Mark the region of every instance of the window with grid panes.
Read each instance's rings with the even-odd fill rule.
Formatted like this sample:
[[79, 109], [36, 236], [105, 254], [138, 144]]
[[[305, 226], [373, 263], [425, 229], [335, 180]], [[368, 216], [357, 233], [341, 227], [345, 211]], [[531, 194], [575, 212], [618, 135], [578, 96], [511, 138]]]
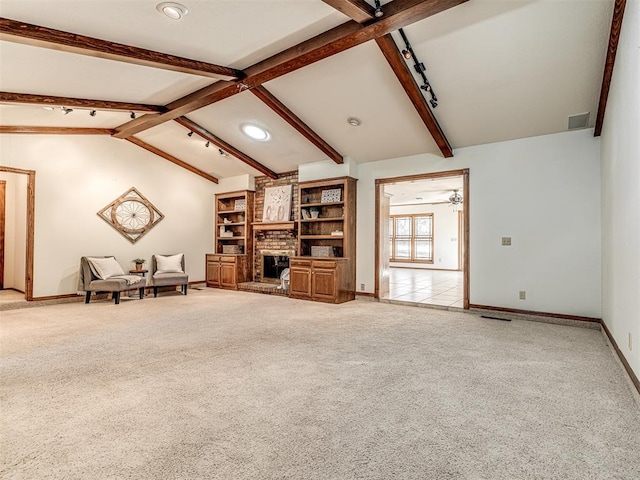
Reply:
[[433, 263], [433, 248], [434, 244], [433, 231], [433, 214], [417, 214], [413, 215], [390, 215], [389, 222], [391, 261], [406, 262], [416, 262]]

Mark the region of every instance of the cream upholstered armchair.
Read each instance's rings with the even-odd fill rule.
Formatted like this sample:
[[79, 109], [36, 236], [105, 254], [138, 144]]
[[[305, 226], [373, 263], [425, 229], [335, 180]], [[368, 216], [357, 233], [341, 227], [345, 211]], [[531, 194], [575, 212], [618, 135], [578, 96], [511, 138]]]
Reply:
[[158, 287], [165, 286], [181, 286], [181, 292], [187, 296], [188, 276], [185, 272], [185, 263], [184, 254], [179, 254], [172, 255], [153, 255], [151, 261], [151, 273], [150, 280], [153, 287], [154, 297], [157, 297]]
[[98, 293], [111, 292], [115, 304], [119, 304], [120, 300], [120, 292], [138, 289], [139, 293], [140, 299], [144, 299], [144, 291], [146, 284], [145, 278], [137, 275], [126, 275], [113, 256], [104, 256], [86, 257], [82, 256], [79, 274], [78, 291], [85, 292], [85, 303], [89, 303], [92, 292]]

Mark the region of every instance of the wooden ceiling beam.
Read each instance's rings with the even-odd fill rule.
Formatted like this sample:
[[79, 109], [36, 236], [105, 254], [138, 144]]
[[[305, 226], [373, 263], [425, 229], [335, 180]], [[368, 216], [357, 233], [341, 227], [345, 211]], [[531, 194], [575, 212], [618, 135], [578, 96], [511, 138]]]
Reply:
[[0, 134], [49, 134], [72, 135], [113, 135], [115, 130], [107, 128], [91, 128], [69, 127], [32, 126], [0, 126]]
[[249, 90], [264, 103], [308, 140], [324, 153], [337, 164], [342, 164], [344, 161], [342, 155], [338, 152], [314, 131], [285, 105], [263, 86], [258, 86]]
[[184, 73], [227, 80], [231, 79], [242, 78], [243, 73], [235, 69], [149, 50], [99, 39], [40, 26], [0, 17], [0, 40], [52, 49], [106, 59], [120, 61], [132, 64], [164, 69]]
[[135, 137], [128, 137], [126, 140], [133, 144], [138, 146], [167, 160], [204, 178], [214, 183], [218, 184], [218, 179], [215, 177], [163, 151]]
[[327, 4], [339, 11], [358, 23], [365, 23], [374, 19], [374, 8], [364, 0], [322, 0]]
[[626, 0], [616, 0], [614, 6], [610, 35], [604, 70], [599, 103], [594, 132], [594, 136], [600, 136], [602, 131], [607, 101], [613, 73], [617, 50], [623, 18], [626, 5]]
[[81, 108], [91, 110], [126, 111], [155, 113], [159, 113], [167, 110], [164, 106], [142, 104], [100, 100], [53, 96], [6, 92], [0, 92], [0, 104], [13, 105], [31, 105], [57, 107], [63, 107]]
[[219, 82], [192, 93], [167, 105], [168, 112], [157, 115], [146, 115], [126, 123], [116, 128], [118, 138], [124, 138], [187, 114], [193, 111], [229, 97], [248, 89], [261, 85], [269, 81], [346, 50], [364, 43], [468, 1], [469, 0], [396, 0], [384, 6], [385, 15], [379, 19], [362, 26], [354, 21], [350, 21], [279, 53], [244, 70], [246, 77], [238, 82]]
[[391, 35], [388, 34], [375, 40], [415, 108], [417, 112], [434, 139], [444, 157], [453, 157], [453, 151], [445, 135], [432, 112], [402, 54], [399, 50]]
[[277, 179], [279, 175], [267, 167], [226, 142], [195, 122], [185, 117], [180, 117], [173, 120], [181, 125], [222, 149], [246, 164], [272, 179]]

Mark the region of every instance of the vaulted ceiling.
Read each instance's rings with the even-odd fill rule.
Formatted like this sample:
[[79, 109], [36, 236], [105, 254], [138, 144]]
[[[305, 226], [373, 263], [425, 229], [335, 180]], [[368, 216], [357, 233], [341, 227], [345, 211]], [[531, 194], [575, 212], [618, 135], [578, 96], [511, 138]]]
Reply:
[[[32, 127], [100, 128], [92, 132], [115, 136], [113, 141], [130, 141], [214, 179], [247, 173], [272, 175], [296, 169], [299, 164], [349, 157], [359, 163], [429, 152], [450, 156], [456, 148], [566, 131], [568, 115], [590, 112], [588, 127], [595, 123], [614, 0], [396, 0], [382, 3], [384, 15], [377, 19], [365, 0], [179, 0], [189, 11], [180, 21], [172, 20], [157, 11], [158, 0], [2, 0], [0, 34], [0, 126], [35, 131]], [[419, 89], [423, 79], [399, 52], [406, 47], [397, 28], [403, 28], [439, 102], [436, 108], [428, 106], [429, 94]], [[272, 138], [264, 143], [246, 137], [240, 129], [247, 122], [267, 128]], [[77, 53], [82, 45], [109, 45], [112, 51], [93, 56]], [[126, 62], [112, 57], [120, 51], [128, 45], [138, 58]], [[362, 123], [358, 128], [347, 124], [348, 117], [357, 117]], [[141, 57], [156, 61], [155, 66], [142, 65]], [[41, 108], [45, 102], [58, 107], [52, 111]], [[66, 116], [59, 107], [73, 108]], [[139, 55], [148, 51], [157, 52], [149, 57]], [[175, 62], [175, 57], [196, 62]], [[174, 70], [165, 69], [173, 60]], [[46, 96], [66, 97], [60, 101]]]

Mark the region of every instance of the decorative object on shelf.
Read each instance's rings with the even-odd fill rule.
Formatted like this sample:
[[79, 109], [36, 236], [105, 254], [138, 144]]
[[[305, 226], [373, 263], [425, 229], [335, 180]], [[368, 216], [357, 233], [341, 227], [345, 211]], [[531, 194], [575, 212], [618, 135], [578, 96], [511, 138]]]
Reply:
[[339, 236], [339, 237], [343, 236], [343, 231], [339, 230], [335, 230], [330, 232], [331, 236]]
[[230, 219], [226, 218], [224, 218], [223, 221], [224, 224], [228, 224], [232, 223]]
[[[234, 237], [234, 233], [231, 231], [221, 231], [219, 235], [220, 238], [229, 238]], [[223, 228], [225, 227], [220, 227]]]
[[241, 245], [223, 245], [222, 248], [222, 253], [227, 254], [241, 254], [243, 253]]
[[328, 246], [311, 246], [311, 256], [314, 257], [329, 257], [331, 256], [333, 252], [332, 247]]
[[234, 203], [234, 210], [237, 211], [244, 211], [246, 208], [246, 199], [236, 199]]
[[319, 212], [320, 212], [319, 208], [315, 207], [311, 207], [309, 210], [309, 212], [311, 216], [311, 218], [316, 219], [319, 217]]
[[337, 202], [341, 201], [341, 189], [333, 189], [323, 190], [321, 194], [321, 203], [326, 203]]
[[265, 188], [264, 208], [262, 221], [263, 223], [274, 222], [282, 222], [290, 220], [291, 211], [292, 185], [285, 185], [287, 186]]
[[453, 211], [456, 212], [459, 210], [459, 204], [460, 206], [463, 202], [463, 197], [458, 193], [458, 189], [454, 189], [453, 194], [449, 197], [449, 201], [453, 208]]
[[136, 258], [131, 261], [135, 264], [135, 269], [138, 271], [142, 270], [142, 267], [146, 260], [141, 258]]
[[302, 219], [306, 219], [310, 218], [310, 214], [308, 210], [302, 207], [301, 212]]
[[164, 215], [139, 192], [133, 187], [116, 199], [97, 213], [97, 215], [109, 224], [132, 243], [136, 242], [155, 226], [159, 222], [164, 218]]

